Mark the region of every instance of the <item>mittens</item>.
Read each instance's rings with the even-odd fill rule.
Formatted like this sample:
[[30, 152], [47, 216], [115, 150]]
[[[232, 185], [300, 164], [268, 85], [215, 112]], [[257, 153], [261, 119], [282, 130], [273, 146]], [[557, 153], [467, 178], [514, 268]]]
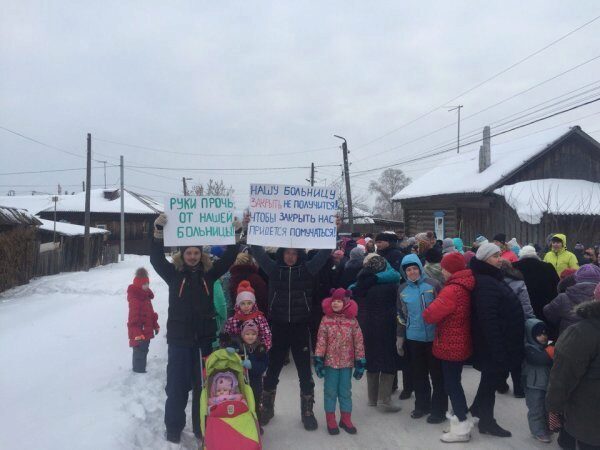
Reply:
[[365, 358], [360, 358], [362, 359], [355, 360], [355, 362], [353, 376], [356, 380], [360, 380], [363, 377], [366, 366], [366, 362]]
[[163, 239], [163, 229], [167, 222], [167, 218], [165, 214], [163, 213], [158, 216], [154, 222], [154, 238], [157, 239]]
[[243, 359], [242, 365], [244, 368], [249, 370], [252, 369], [252, 365], [250, 360], [249, 359], [245, 359], [244, 361]]
[[315, 356], [313, 359], [315, 372], [318, 378], [323, 378], [325, 374], [324, 366], [324, 362], [322, 357]]

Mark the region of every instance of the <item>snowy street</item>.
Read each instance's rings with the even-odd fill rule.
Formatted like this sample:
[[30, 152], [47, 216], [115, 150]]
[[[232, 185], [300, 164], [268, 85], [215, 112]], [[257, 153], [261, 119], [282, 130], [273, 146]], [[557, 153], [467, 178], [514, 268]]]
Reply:
[[[192, 433], [189, 418], [180, 446], [169, 446], [164, 439], [163, 417], [165, 396], [166, 353], [167, 286], [151, 268], [148, 257], [128, 256], [126, 262], [92, 269], [89, 273], [65, 273], [33, 280], [30, 284], [10, 290], [0, 295], [0, 397], [2, 401], [0, 412], [0, 448], [4, 450], [38, 449], [49, 450], [167, 449], [171, 448], [196, 449], [198, 444]], [[513, 432], [513, 438], [505, 439], [483, 436], [474, 429], [472, 444], [449, 446], [438, 441], [444, 425], [429, 425], [423, 420], [410, 419], [414, 398], [402, 402], [403, 410], [397, 414], [381, 414], [366, 405], [366, 378], [353, 384], [354, 422], [358, 429], [358, 435], [329, 436], [326, 432], [322, 402], [322, 380], [317, 380], [315, 413], [321, 427], [315, 432], [303, 431], [299, 415], [299, 394], [295, 370], [292, 364], [284, 368], [276, 402], [276, 416], [265, 429], [264, 449], [425, 449], [448, 448], [499, 449], [559, 448], [555, 443], [548, 445], [537, 443], [531, 438], [527, 424], [525, 400], [515, 399], [510, 393], [496, 396], [496, 417], [501, 425]], [[150, 272], [151, 288], [155, 294], [154, 306], [159, 315], [161, 332], [150, 344], [147, 374], [134, 374], [131, 370], [131, 350], [128, 346], [126, 288], [131, 283], [136, 267], [145, 266]], [[464, 372], [463, 383], [470, 403], [477, 387], [479, 373], [468, 367]]]

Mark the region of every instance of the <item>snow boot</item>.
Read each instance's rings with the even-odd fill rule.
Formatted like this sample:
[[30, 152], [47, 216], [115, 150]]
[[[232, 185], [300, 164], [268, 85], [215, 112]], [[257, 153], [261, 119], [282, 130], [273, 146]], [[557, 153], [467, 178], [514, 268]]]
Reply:
[[276, 394], [276, 389], [270, 391], [265, 389], [262, 393], [261, 401], [260, 414], [260, 425], [263, 426], [267, 425], [274, 416], [274, 406]]
[[316, 430], [318, 428], [318, 424], [313, 412], [314, 398], [314, 392], [309, 394], [301, 394], [301, 417], [305, 430], [310, 431]]
[[166, 439], [168, 442], [175, 443], [180, 443], [181, 439], [181, 432], [176, 432], [167, 430], [166, 433]]
[[331, 435], [338, 435], [340, 432], [336, 422], [335, 412], [326, 412], [326, 421], [328, 433]]
[[493, 422], [489, 424], [484, 424], [480, 421], [478, 424], [479, 432], [482, 434], [489, 434], [493, 436], [500, 437], [511, 437], [512, 435], [511, 431], [506, 430], [499, 426], [494, 419]]
[[392, 374], [381, 373], [379, 379], [378, 399], [377, 406], [380, 411], [385, 412], [397, 412], [401, 410], [400, 406], [394, 404], [391, 399], [392, 387], [393, 379], [394, 375]]
[[368, 401], [368, 406], [377, 406], [378, 395], [379, 389], [379, 372], [375, 373], [367, 372]]
[[339, 424], [340, 427], [350, 434], [354, 434], [358, 433], [356, 428], [353, 424], [351, 420], [351, 412], [341, 412], [341, 418]]
[[442, 442], [448, 443], [463, 442], [468, 442], [471, 438], [471, 431], [473, 424], [468, 420], [460, 422], [457, 416], [454, 415], [450, 417], [450, 431], [443, 434], [441, 438], [440, 438]]

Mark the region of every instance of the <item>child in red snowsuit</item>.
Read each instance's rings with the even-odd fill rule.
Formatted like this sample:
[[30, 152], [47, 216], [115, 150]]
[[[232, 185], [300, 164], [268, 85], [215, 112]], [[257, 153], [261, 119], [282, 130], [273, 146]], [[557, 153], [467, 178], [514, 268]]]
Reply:
[[319, 327], [314, 360], [315, 372], [319, 378], [325, 378], [324, 395], [324, 403], [328, 432], [332, 434], [340, 434], [335, 415], [336, 404], [339, 400], [341, 417], [339, 424], [346, 432], [354, 435], [357, 431], [351, 420], [352, 403], [351, 394], [351, 376], [358, 380], [362, 377], [366, 366], [363, 334], [356, 318], [358, 307], [355, 301], [350, 298], [351, 292], [341, 288], [331, 291], [332, 296], [323, 300], [322, 305], [324, 316]]
[[132, 364], [134, 373], [145, 373], [150, 340], [159, 332], [158, 315], [154, 312], [151, 300], [155, 297], [149, 286], [149, 281], [148, 272], [143, 268], [139, 268], [136, 272], [133, 284], [129, 285], [127, 291], [129, 307], [128, 326], [129, 345], [133, 348]]

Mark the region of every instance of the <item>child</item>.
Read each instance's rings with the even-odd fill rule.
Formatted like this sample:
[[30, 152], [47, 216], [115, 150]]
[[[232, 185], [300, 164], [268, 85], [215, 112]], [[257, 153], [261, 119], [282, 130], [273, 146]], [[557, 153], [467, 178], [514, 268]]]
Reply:
[[133, 348], [133, 354], [132, 361], [133, 371], [137, 373], [145, 373], [150, 340], [159, 333], [158, 316], [154, 311], [151, 301], [154, 297], [153, 293], [149, 288], [149, 279], [147, 270], [144, 268], [139, 268], [136, 272], [133, 284], [129, 285], [127, 291], [129, 307], [128, 326], [129, 345]]
[[239, 391], [237, 378], [232, 372], [220, 372], [215, 375], [212, 382], [211, 391], [211, 395], [208, 401], [209, 407], [218, 405], [226, 401], [243, 401], [243, 396]]
[[550, 434], [547, 421], [548, 416], [545, 405], [545, 400], [551, 368], [553, 363], [553, 347], [548, 346], [548, 335], [545, 323], [532, 317], [526, 321], [525, 326], [526, 333], [525, 356], [522, 375], [525, 388], [526, 402], [528, 409], [528, 419], [530, 431], [539, 442], [551, 443]]
[[[339, 424], [347, 433], [354, 434], [358, 431], [351, 422], [352, 403], [351, 394], [351, 376], [360, 381], [366, 366], [362, 332], [356, 318], [358, 307], [355, 301], [350, 298], [351, 292], [341, 288], [331, 291], [332, 296], [323, 300], [322, 307], [325, 315], [322, 320], [318, 332], [317, 343], [314, 360], [315, 372], [319, 378], [325, 377], [324, 396], [324, 404], [328, 432], [332, 435], [340, 434], [335, 418], [336, 400], [339, 400], [341, 417]], [[354, 374], [351, 372], [354, 366]]]
[[240, 282], [238, 286], [234, 316], [230, 317], [227, 321], [224, 328], [224, 332], [231, 336], [241, 336], [242, 326], [245, 321], [249, 320], [253, 320], [258, 327], [261, 341], [265, 346], [267, 350], [270, 350], [272, 342], [271, 332], [267, 321], [262, 312], [258, 310], [254, 290], [249, 282], [245, 280]]
[[260, 401], [263, 389], [263, 378], [268, 366], [268, 356], [266, 347], [263, 343], [259, 328], [254, 320], [248, 320], [243, 323], [241, 332], [242, 346], [241, 350], [244, 357], [244, 364], [248, 371], [249, 384], [253, 391], [259, 423], [261, 414], [260, 407]]

